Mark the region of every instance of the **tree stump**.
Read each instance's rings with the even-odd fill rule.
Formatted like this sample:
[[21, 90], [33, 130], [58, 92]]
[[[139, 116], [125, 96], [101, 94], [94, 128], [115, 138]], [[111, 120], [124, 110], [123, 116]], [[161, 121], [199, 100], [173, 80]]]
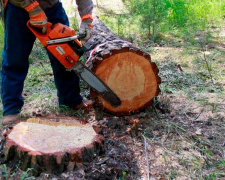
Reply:
[[13, 127], [13, 129], [7, 134], [5, 150], [5, 160], [8, 161], [19, 160], [21, 166], [19, 167], [23, 170], [26, 170], [28, 168], [32, 168], [36, 171], [33, 171], [38, 174], [43, 171], [47, 171], [53, 173], [60, 173], [64, 171], [72, 171], [76, 167], [81, 167], [84, 162], [91, 162], [95, 156], [99, 154], [102, 150], [103, 137], [99, 135], [94, 131], [93, 127], [89, 124], [82, 124], [77, 120], [67, 117], [56, 117], [52, 118], [32, 118], [27, 120], [27, 122], [21, 122]]
[[159, 71], [155, 63], [151, 62], [151, 58], [149, 54], [140, 49], [133, 44], [129, 42], [123, 40], [113, 33], [96, 17], [94, 17], [93, 25], [94, 27], [94, 32], [92, 38], [84, 45], [89, 46], [97, 44], [96, 48], [91, 52], [86, 53], [84, 57], [88, 58], [86, 65], [103, 81], [116, 93], [123, 103], [118, 107], [114, 107], [107, 102], [102, 97], [91, 90], [91, 96], [96, 99], [97, 104], [107, 111], [108, 111], [117, 115], [128, 115], [132, 112], [136, 112], [143, 108], [150, 106], [154, 97], [156, 97], [159, 93], [159, 84], [162, 82], [158, 76]]

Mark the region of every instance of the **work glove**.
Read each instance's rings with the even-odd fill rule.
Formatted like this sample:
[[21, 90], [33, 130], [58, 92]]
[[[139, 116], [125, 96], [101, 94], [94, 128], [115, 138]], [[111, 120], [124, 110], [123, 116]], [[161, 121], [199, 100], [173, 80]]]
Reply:
[[25, 8], [29, 14], [30, 20], [30, 25], [34, 27], [40, 28], [42, 29], [42, 33], [44, 33], [45, 34], [47, 30], [47, 18], [44, 12], [39, 5], [40, 4], [36, 1], [34, 1], [34, 2]]
[[83, 38], [81, 39], [86, 41], [89, 40], [91, 38], [93, 30], [92, 22], [93, 20], [92, 16], [89, 14], [88, 15], [82, 16], [81, 19], [82, 19], [79, 30], [79, 34], [81, 35], [85, 34], [86, 36]]

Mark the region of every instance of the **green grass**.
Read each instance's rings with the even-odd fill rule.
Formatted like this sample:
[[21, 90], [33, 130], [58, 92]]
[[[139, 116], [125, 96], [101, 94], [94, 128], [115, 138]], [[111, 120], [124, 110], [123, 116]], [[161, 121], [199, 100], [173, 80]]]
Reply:
[[155, 42], [160, 41], [160, 34], [164, 33], [179, 37], [187, 41], [194, 43], [196, 42], [194, 36], [198, 34], [199, 31], [205, 30], [211, 27], [220, 27], [223, 23], [225, 12], [225, 2], [221, 0], [196, 0], [198, 1], [192, 0], [188, 1], [182, 0], [151, 0], [153, 1], [145, 0], [136, 1], [134, 0], [124, 0], [125, 5], [126, 9], [122, 9], [119, 13], [114, 10], [109, 10], [100, 6], [97, 11], [100, 12], [100, 18], [112, 31], [121, 36], [131, 41], [137, 41], [140, 37], [150, 39]]

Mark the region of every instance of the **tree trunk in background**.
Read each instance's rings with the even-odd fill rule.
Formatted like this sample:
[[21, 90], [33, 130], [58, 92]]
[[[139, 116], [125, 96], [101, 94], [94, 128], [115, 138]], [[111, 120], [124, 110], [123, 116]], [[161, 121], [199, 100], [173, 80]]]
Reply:
[[94, 27], [94, 32], [92, 38], [88, 41], [83, 44], [88, 47], [94, 44], [97, 44], [96, 48], [93, 51], [85, 53], [85, 57], [87, 60], [86, 65], [93, 70], [92, 71], [96, 73], [98, 77], [108, 85], [118, 96], [121, 99], [122, 103], [119, 107], [113, 107], [96, 93], [91, 89], [91, 96], [96, 99], [97, 104], [105, 110], [114, 114], [118, 115], [127, 115], [133, 112], [139, 111], [141, 109], [152, 105], [152, 101], [159, 93], [159, 85], [161, 81], [157, 74], [158, 74], [158, 69], [155, 63], [152, 63], [150, 55], [140, 49], [135, 45], [122, 39], [109, 30], [99, 19], [98, 17], [94, 17], [93, 25]]

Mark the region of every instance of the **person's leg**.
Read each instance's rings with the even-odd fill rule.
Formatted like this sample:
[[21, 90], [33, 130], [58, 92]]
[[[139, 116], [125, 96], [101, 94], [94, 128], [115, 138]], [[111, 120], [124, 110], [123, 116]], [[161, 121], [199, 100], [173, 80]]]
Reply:
[[27, 27], [26, 24], [29, 19], [28, 13], [24, 10], [20, 8], [16, 7], [9, 3], [8, 4], [6, 10], [5, 22], [5, 26], [4, 49], [2, 53], [3, 61], [2, 60], [1, 79], [1, 96], [3, 104], [3, 116], [18, 114], [21, 110], [24, 103], [21, 94], [23, 89], [24, 83], [25, 78], [27, 74], [29, 65], [28, 58], [33, 46], [34, 40], [35, 42], [35, 37]]
[[[59, 105], [64, 105], [72, 108], [82, 103], [82, 98], [80, 94], [79, 77], [73, 72], [66, 71], [62, 64], [49, 53], [48, 53], [51, 63], [53, 69], [55, 84], [57, 89], [57, 93], [59, 101]], [[62, 6], [62, 2], [58, 2], [58, 4], [54, 7], [50, 9], [45, 12], [49, 22], [53, 23], [51, 24], [61, 23], [68, 26], [69, 25], [69, 21], [67, 16]]]

